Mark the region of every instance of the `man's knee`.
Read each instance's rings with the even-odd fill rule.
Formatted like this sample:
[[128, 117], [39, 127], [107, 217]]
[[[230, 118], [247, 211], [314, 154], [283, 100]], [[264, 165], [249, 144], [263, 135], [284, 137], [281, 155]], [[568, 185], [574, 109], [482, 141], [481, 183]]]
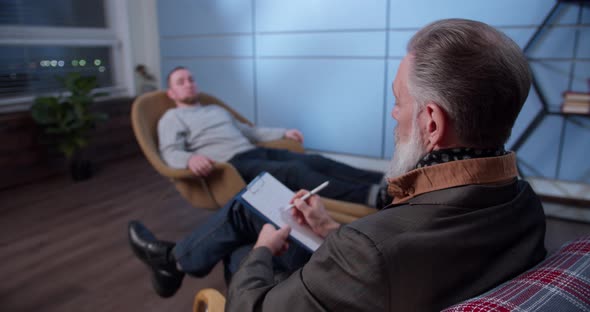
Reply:
[[273, 170], [268, 172], [272, 174], [284, 183], [289, 183], [289, 181], [296, 181], [305, 176], [309, 173], [310, 169], [304, 162], [297, 160], [291, 160], [283, 162]]
[[303, 162], [298, 160], [292, 160], [294, 161], [289, 161], [284, 163], [283, 165], [283, 169], [285, 169], [290, 174], [291, 174], [295, 175], [308, 170], [308, 166]]
[[328, 159], [324, 157], [324, 156], [316, 154], [309, 154], [305, 156], [307, 157], [307, 159], [311, 161], [322, 162]]

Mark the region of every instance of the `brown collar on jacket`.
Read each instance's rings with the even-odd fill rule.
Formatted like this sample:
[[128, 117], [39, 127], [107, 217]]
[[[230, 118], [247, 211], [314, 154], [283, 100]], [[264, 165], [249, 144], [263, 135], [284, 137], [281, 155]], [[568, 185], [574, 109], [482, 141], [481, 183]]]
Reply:
[[453, 161], [441, 164], [415, 169], [401, 176], [389, 179], [388, 192], [394, 197], [393, 204], [397, 204], [408, 200], [416, 196], [434, 191], [459, 186], [473, 184], [490, 184], [507, 182], [515, 178], [518, 174], [515, 153], [511, 152], [502, 156], [470, 159]]

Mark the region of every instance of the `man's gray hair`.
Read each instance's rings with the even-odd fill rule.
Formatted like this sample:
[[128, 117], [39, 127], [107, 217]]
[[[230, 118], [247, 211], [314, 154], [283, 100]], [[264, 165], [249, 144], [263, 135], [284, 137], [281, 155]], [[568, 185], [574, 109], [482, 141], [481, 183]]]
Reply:
[[423, 28], [414, 35], [407, 47], [411, 62], [409, 84], [409, 90], [416, 100], [419, 110], [429, 101], [438, 104], [448, 115], [461, 143], [468, 147], [502, 147], [509, 137], [514, 123], [529, 93], [531, 78], [528, 63], [519, 46], [504, 34], [484, 23], [461, 19], [447, 19], [435, 22]]

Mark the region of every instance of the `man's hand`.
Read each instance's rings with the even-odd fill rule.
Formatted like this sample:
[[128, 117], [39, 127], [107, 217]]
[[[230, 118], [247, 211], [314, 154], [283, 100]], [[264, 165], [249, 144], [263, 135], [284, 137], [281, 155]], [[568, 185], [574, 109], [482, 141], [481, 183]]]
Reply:
[[291, 214], [299, 224], [307, 224], [312, 230], [314, 232], [324, 238], [334, 230], [339, 228], [340, 224], [331, 218], [326, 211], [318, 195], [312, 195], [306, 202], [300, 199], [309, 192], [306, 190], [300, 190], [290, 202], [295, 204], [295, 208], [291, 209]]
[[286, 131], [284, 135], [285, 138], [294, 140], [302, 144], [303, 144], [304, 139], [303, 135], [299, 130], [295, 129], [290, 129]]
[[280, 256], [287, 250], [289, 246], [287, 240], [291, 228], [287, 226], [277, 230], [273, 225], [266, 223], [262, 228], [260, 232], [256, 243], [254, 248], [261, 247], [265, 247], [269, 248], [273, 256]]
[[202, 155], [195, 154], [190, 157], [188, 163], [188, 167], [195, 175], [205, 177], [209, 175], [213, 169], [215, 162], [207, 157]]

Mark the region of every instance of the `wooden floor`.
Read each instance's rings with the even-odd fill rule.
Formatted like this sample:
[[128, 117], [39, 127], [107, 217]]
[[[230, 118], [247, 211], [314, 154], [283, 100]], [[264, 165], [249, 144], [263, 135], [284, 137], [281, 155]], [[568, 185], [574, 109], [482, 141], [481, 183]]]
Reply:
[[[194, 208], [182, 199], [167, 180], [158, 176], [142, 157], [138, 156], [104, 165], [91, 180], [75, 184], [66, 177], [58, 177], [38, 183], [0, 192], [0, 254], [2, 261], [0, 267], [0, 311], [190, 311], [195, 293], [204, 287], [212, 287], [226, 293], [220, 265], [206, 279], [185, 278], [183, 288], [171, 299], [160, 299], [151, 288], [148, 271], [132, 254], [127, 242], [126, 231], [128, 221], [134, 219], [142, 220], [159, 238], [174, 241], [181, 238], [206, 219], [210, 212]], [[546, 244], [551, 252], [565, 241], [577, 237], [590, 234], [590, 225], [549, 219]]]
[[170, 182], [156, 174], [143, 158], [135, 157], [106, 165], [89, 181], [74, 183], [64, 176], [10, 190], [0, 191], [0, 254], [2, 258], [0, 266], [0, 311], [190, 311], [195, 293], [201, 288], [212, 287], [225, 293], [222, 270], [219, 264], [206, 279], [185, 278], [182, 289], [172, 298], [162, 299], [152, 291], [147, 268], [133, 256], [127, 242], [126, 230], [129, 219], [142, 220], [160, 238], [173, 241], [181, 238], [208, 216], [210, 212], [192, 207], [179, 196]]

